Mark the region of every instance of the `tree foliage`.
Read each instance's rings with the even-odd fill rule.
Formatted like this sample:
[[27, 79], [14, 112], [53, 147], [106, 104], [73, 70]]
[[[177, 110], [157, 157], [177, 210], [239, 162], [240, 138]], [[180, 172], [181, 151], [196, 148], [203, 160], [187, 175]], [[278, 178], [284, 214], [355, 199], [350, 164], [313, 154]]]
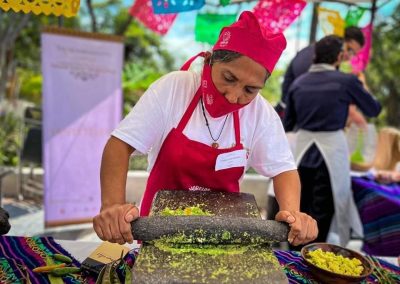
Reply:
[[265, 99], [266, 99], [273, 105], [274, 105], [280, 101], [281, 97], [281, 87], [284, 71], [279, 69], [276, 69], [268, 79], [266, 82], [265, 86], [261, 91], [261, 93]]
[[398, 5], [391, 18], [377, 24], [374, 29], [373, 38], [372, 58], [367, 70], [367, 76], [368, 82], [373, 93], [378, 97], [382, 104], [384, 110], [382, 116], [384, 120], [383, 124], [397, 127], [400, 128], [400, 82], [399, 78], [400, 62], [400, 5]]
[[162, 73], [157, 71], [154, 67], [150, 66], [143, 65], [139, 65], [133, 62], [125, 65], [123, 75], [123, 84], [122, 84], [124, 96], [124, 114], [127, 114], [136, 103], [139, 99], [141, 95], [145, 92], [150, 85], [152, 83], [163, 75]]
[[17, 165], [18, 159], [18, 153], [20, 149], [21, 144], [20, 133], [21, 122], [19, 118], [15, 117], [11, 112], [6, 114], [0, 114], [0, 125], [3, 127], [0, 127], [0, 166], [13, 166]]
[[[172, 57], [162, 46], [160, 37], [142, 26], [129, 15], [128, 9], [121, 0], [106, 0], [102, 1], [90, 1], [82, 2], [79, 16], [71, 18], [62, 18], [53, 16], [37, 15], [0, 11], [0, 101], [5, 98], [5, 94], [14, 95], [41, 106], [42, 79], [40, 64], [41, 49], [40, 45], [41, 31], [45, 26], [61, 26], [78, 30], [89, 31], [96, 31], [100, 33], [123, 35], [125, 39], [124, 68], [123, 72], [124, 112], [127, 113], [152, 82], [168, 71], [172, 70], [173, 62]], [[1, 113], [0, 124], [5, 126], [0, 133], [0, 165], [15, 165], [18, 160], [18, 152], [20, 148], [19, 133], [19, 120], [9, 113]]]
[[14, 60], [15, 48], [16, 39], [17, 39], [21, 31], [26, 25], [29, 19], [29, 15], [23, 14], [19, 14], [12, 11], [7, 13], [0, 10], [0, 101], [4, 98], [7, 91], [7, 87], [11, 88], [10, 87], [10, 82], [15, 83], [16, 60]]
[[[42, 16], [18, 14], [12, 12], [6, 13], [0, 11], [0, 35], [4, 35], [0, 40], [0, 56], [5, 56], [7, 60], [0, 59], [1, 67], [7, 63], [3, 72], [0, 67], [0, 76], [8, 77], [2, 81], [4, 86], [13, 79], [18, 78], [19, 92], [19, 97], [41, 105], [41, 97], [42, 77], [40, 69], [40, 34], [43, 27], [60, 25], [64, 27], [87, 31], [93, 31], [94, 27], [97, 32], [109, 34], [116, 34], [124, 36], [124, 43], [125, 47], [124, 58], [126, 66], [123, 70], [129, 73], [124, 75], [124, 94], [127, 101], [132, 104], [136, 103], [138, 95], [143, 92], [143, 85], [149, 85], [149, 80], [157, 78], [173, 68], [173, 58], [162, 46], [160, 36], [142, 26], [129, 15], [128, 9], [121, 0], [107, 0], [100, 2], [82, 2], [79, 16], [71, 18], [58, 18], [54, 16]], [[12, 33], [13, 41], [6, 37], [8, 31], [12, 26], [19, 27]], [[143, 81], [140, 85], [131, 82], [137, 82], [139, 78]], [[133, 73], [131, 65], [136, 65]], [[1, 96], [1, 82], [0, 84], [0, 100]], [[90, 9], [86, 4], [91, 3]], [[18, 24], [23, 20], [23, 24]]]
[[131, 62], [137, 64], [142, 64], [146, 65], [146, 68], [150, 66], [154, 68], [160, 69], [160, 71], [168, 71], [172, 70], [173, 64], [173, 58], [162, 45], [161, 41], [161, 37], [143, 26], [130, 16], [127, 8], [120, 8], [113, 17], [112, 26], [113, 33], [123, 35], [125, 38], [125, 58], [126, 62]]
[[[40, 64], [41, 49], [40, 48], [40, 33], [43, 27], [48, 26], [54, 26], [58, 25], [60, 19], [54, 16], [49, 16], [41, 15], [39, 16], [31, 16], [25, 26], [20, 32], [15, 43], [14, 52], [13, 56], [16, 66], [15, 74], [19, 85], [19, 97], [32, 102], [38, 105], [41, 103], [41, 98], [42, 78]], [[69, 18], [67, 19], [63, 19], [63, 27], [79, 29], [80, 25], [78, 18]]]

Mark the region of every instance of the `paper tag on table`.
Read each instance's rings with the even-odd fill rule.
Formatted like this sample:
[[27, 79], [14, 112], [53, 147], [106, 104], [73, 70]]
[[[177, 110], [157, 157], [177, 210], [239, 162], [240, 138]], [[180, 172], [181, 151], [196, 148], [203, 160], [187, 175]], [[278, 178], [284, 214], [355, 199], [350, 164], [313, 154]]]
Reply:
[[231, 168], [236, 167], [244, 167], [246, 164], [246, 150], [242, 149], [244, 150], [238, 150], [218, 155], [216, 162], [215, 169], [215, 171]]
[[83, 271], [91, 272], [98, 275], [101, 271], [105, 265], [124, 257], [130, 250], [128, 247], [114, 243], [104, 242], [94, 250], [82, 263], [81, 267]]
[[117, 260], [122, 257], [123, 257], [129, 252], [129, 248], [125, 246], [117, 244], [117, 243], [104, 242], [99, 246], [90, 254], [89, 258], [93, 258], [92, 259], [105, 264]]

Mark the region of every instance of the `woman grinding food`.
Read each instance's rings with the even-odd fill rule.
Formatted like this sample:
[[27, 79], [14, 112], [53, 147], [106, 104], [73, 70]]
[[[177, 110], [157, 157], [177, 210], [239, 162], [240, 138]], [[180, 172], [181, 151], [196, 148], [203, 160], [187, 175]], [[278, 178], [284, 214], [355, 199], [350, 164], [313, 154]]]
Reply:
[[[308, 215], [299, 211], [300, 199], [300, 184], [296, 167], [280, 119], [270, 104], [263, 99], [259, 93], [270, 76], [278, 60], [286, 46], [286, 41], [282, 33], [274, 34], [262, 28], [253, 14], [245, 10], [235, 23], [222, 29], [219, 37], [211, 52], [200, 53], [185, 63], [181, 70], [167, 74], [152, 84], [132, 110], [113, 132], [104, 149], [101, 168], [101, 181], [102, 203], [100, 212], [93, 220], [95, 231], [101, 239], [122, 244], [133, 241], [130, 222], [138, 217], [148, 215], [153, 198], [159, 189], [211, 190], [223, 190], [229, 192], [240, 192], [239, 184], [247, 168], [252, 167], [262, 175], [272, 178], [280, 211], [276, 215], [276, 220], [289, 223], [291, 228], [288, 237], [290, 243], [297, 245], [309, 242], [316, 238], [318, 232], [316, 221]], [[148, 154], [150, 174], [141, 204], [140, 210], [131, 204], [126, 203], [125, 196], [126, 180], [130, 156], [135, 151]], [[191, 63], [198, 56], [204, 57], [204, 65], [201, 74], [188, 70]]]

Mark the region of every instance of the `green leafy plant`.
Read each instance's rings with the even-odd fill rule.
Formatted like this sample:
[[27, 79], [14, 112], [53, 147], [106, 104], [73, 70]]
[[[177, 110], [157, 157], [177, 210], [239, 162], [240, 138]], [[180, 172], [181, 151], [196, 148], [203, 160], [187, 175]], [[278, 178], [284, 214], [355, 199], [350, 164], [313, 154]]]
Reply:
[[124, 114], [127, 114], [136, 103], [140, 97], [154, 81], [161, 77], [164, 74], [158, 71], [157, 71], [155, 67], [151, 67], [144, 62], [138, 63], [126, 63], [123, 72], [122, 80], [123, 82], [122, 84], [124, 96]]
[[283, 79], [284, 71], [279, 69], [276, 69], [268, 79], [265, 84], [265, 86], [261, 91], [261, 95], [269, 102], [273, 105], [274, 105], [280, 101], [281, 97], [281, 84]]
[[19, 131], [21, 126], [21, 120], [11, 113], [0, 114], [0, 166], [16, 166], [18, 162], [18, 153], [21, 147], [21, 140]]
[[39, 105], [41, 104], [41, 100], [42, 88], [43, 78], [41, 74], [27, 69], [22, 69], [21, 67], [18, 71], [19, 76], [21, 84], [20, 95], [19, 93], [20, 98], [21, 98]]
[[[132, 283], [132, 276], [131, 269], [124, 260], [123, 257], [123, 253], [122, 253], [120, 258], [105, 265], [102, 269], [97, 278], [96, 283], [97, 284], [121, 284], [123, 283], [128, 284]], [[121, 280], [118, 275], [117, 270], [118, 268], [122, 269], [124, 279]]]
[[375, 24], [373, 34], [371, 60], [366, 71], [367, 82], [373, 94], [378, 98], [382, 105], [383, 109], [377, 121], [379, 126], [383, 126], [388, 125], [396, 127], [400, 127], [400, 110], [399, 106], [400, 96], [400, 80], [398, 80], [398, 73], [400, 62], [400, 4], [395, 8], [391, 17], [383, 19]]

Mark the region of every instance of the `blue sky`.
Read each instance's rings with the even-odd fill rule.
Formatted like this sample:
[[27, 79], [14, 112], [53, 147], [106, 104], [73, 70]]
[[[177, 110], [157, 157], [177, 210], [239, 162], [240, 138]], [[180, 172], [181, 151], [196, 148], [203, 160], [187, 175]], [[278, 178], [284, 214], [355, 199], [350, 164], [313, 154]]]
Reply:
[[[170, 30], [163, 38], [163, 42], [176, 59], [176, 67], [180, 66], [187, 58], [196, 53], [203, 50], [208, 50], [212, 47], [207, 44], [199, 43], [194, 40], [194, 30], [196, 14], [200, 12], [234, 13], [240, 11], [253, 9], [252, 8], [257, 2], [253, 2], [249, 4], [233, 5], [217, 8], [205, 5], [201, 10], [181, 13], [178, 16]], [[284, 67], [295, 54], [300, 49], [308, 44], [312, 8], [312, 4], [307, 4], [300, 17], [284, 32], [288, 42], [288, 45], [281, 59], [278, 64], [278, 66]], [[396, 6], [400, 4], [400, 0], [392, 0], [377, 11], [376, 21], [382, 21], [393, 13]], [[347, 5], [336, 3], [322, 3], [321, 6], [327, 8], [339, 11], [344, 19], [348, 9]], [[370, 13], [366, 12], [358, 25], [362, 27], [369, 23], [370, 17]], [[317, 38], [323, 37], [323, 31], [319, 27]], [[388, 1], [386, 0], [378, 0], [378, 6]], [[371, 5], [367, 3], [362, 5], [366, 7]], [[208, 4], [210, 2], [206, 0]]]

